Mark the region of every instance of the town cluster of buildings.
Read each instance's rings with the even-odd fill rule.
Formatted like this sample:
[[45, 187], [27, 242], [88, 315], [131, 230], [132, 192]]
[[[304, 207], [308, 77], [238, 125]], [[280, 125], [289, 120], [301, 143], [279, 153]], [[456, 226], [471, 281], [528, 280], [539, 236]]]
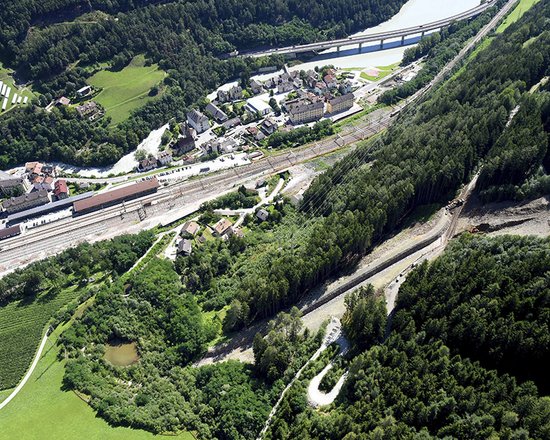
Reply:
[[[198, 222], [194, 221], [187, 221], [182, 227], [177, 242], [176, 240], [177, 253], [178, 255], [187, 256], [192, 255], [193, 243], [201, 228]], [[211, 228], [212, 236], [224, 240], [228, 240], [233, 236], [244, 237], [243, 231], [238, 227], [236, 227], [230, 219], [223, 217], [212, 226], [207, 226], [210, 230]], [[256, 211], [255, 216], [258, 222], [265, 222], [269, 217], [269, 212], [265, 209], [261, 208]], [[207, 240], [203, 234], [197, 238], [198, 243], [203, 243]]]
[[[234, 85], [227, 89], [219, 89], [214, 100], [206, 105], [204, 110], [194, 109], [186, 114], [186, 127], [194, 133], [186, 139], [192, 139], [212, 128], [222, 128], [224, 133], [240, 125], [245, 124], [244, 130], [239, 133], [259, 142], [279, 130], [289, 131], [298, 125], [319, 121], [322, 117], [330, 117], [336, 114], [350, 110], [354, 105], [353, 84], [350, 79], [355, 75], [350, 72], [339, 72], [331, 68], [325, 68], [318, 72], [313, 70], [303, 71], [285, 71], [279, 75], [263, 81], [251, 79], [246, 91], [239, 85]], [[202, 146], [206, 153], [231, 153], [241, 143], [232, 138], [222, 138], [210, 141]], [[235, 117], [235, 112], [227, 111], [241, 101], [245, 117]], [[192, 143], [178, 139], [188, 147]], [[275, 99], [276, 106], [271, 99]], [[247, 123], [243, 121], [255, 121]]]
[[[268, 117], [275, 111], [269, 104], [270, 98], [276, 95], [287, 94], [280, 102], [282, 112], [287, 116], [286, 125], [294, 126], [320, 120], [323, 116], [330, 116], [351, 109], [354, 104], [353, 85], [349, 78], [354, 75], [347, 72], [338, 74], [335, 69], [329, 68], [318, 72], [313, 70], [303, 71], [285, 71], [279, 75], [262, 82], [254, 79], [250, 80], [247, 92], [254, 95], [247, 99], [243, 109], [251, 115], [259, 115], [260, 119]], [[226, 104], [244, 100], [244, 91], [239, 85], [235, 85], [228, 89], [217, 91], [216, 99], [207, 105], [204, 112], [195, 109], [187, 114], [187, 122], [199, 134], [205, 132], [211, 127], [212, 123], [221, 125], [227, 129], [233, 128], [241, 123], [240, 118], [230, 118], [221, 107]], [[265, 124], [262, 120], [258, 128], [265, 136], [272, 133], [272, 120]]]
[[62, 179], [56, 179], [55, 170], [54, 166], [35, 161], [26, 163], [23, 175], [11, 175], [4, 172], [0, 172], [0, 190], [5, 196], [20, 192], [20, 195], [10, 197], [3, 201], [2, 206], [3, 210], [9, 214], [18, 212], [46, 204], [52, 201], [57, 201], [65, 199], [69, 196], [69, 190], [66, 181]]

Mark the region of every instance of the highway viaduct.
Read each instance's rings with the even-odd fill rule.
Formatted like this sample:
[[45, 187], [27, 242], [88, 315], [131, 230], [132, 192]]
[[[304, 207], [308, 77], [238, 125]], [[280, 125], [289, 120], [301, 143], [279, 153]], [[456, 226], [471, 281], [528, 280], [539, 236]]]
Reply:
[[342, 47], [354, 46], [357, 45], [360, 51], [365, 43], [380, 42], [380, 49], [383, 49], [385, 40], [401, 38], [401, 45], [405, 44], [406, 37], [417, 34], [424, 35], [429, 32], [444, 28], [457, 21], [469, 19], [477, 16], [496, 4], [496, 0], [489, 0], [476, 7], [464, 12], [447, 18], [422, 25], [397, 30], [371, 34], [352, 36], [346, 38], [292, 46], [262, 50], [244, 52], [235, 56], [250, 57], [258, 57], [274, 55], [290, 55], [308, 52], [318, 52], [329, 49], [334, 48], [339, 52]]

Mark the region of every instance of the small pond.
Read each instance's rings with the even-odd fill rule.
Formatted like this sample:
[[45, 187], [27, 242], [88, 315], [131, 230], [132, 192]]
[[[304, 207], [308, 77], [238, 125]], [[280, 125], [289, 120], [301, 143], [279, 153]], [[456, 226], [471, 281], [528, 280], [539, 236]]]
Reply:
[[129, 366], [139, 361], [139, 355], [137, 349], [137, 345], [135, 342], [131, 342], [119, 340], [111, 340], [106, 346], [104, 358], [113, 365], [118, 366]]

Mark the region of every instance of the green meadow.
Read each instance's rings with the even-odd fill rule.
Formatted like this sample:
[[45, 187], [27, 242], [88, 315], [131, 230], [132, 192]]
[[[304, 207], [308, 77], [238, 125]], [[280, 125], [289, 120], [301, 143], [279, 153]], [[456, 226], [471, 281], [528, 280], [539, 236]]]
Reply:
[[[192, 433], [184, 432], [177, 436], [165, 436], [155, 435], [146, 431], [133, 429], [125, 427], [113, 427], [97, 416], [92, 408], [73, 391], [62, 391], [62, 381], [64, 373], [64, 361], [59, 360], [59, 352], [60, 348], [57, 344], [57, 340], [61, 332], [70, 323], [55, 330], [49, 337], [40, 360], [30, 379], [15, 398], [5, 407], [0, 412], [0, 440], [16, 439], [21, 440], [42, 440], [46, 439], [67, 440], [81, 439], [92, 440], [157, 440], [169, 438], [175, 438], [179, 440], [194, 440]], [[6, 398], [10, 390], [0, 391], [0, 401]]]
[[145, 60], [144, 56], [136, 56], [130, 64], [121, 70], [116, 72], [105, 70], [101, 70], [88, 79], [88, 83], [97, 89], [103, 89], [94, 99], [106, 109], [106, 116], [112, 117], [112, 126], [126, 120], [132, 111], [144, 105], [149, 101], [156, 98], [149, 96], [150, 89], [161, 82], [166, 75], [156, 64], [145, 66]]
[[517, 5], [503, 21], [496, 30], [496, 34], [501, 33], [513, 23], [519, 20], [523, 15], [528, 10], [535, 4], [540, 0], [521, 0]]

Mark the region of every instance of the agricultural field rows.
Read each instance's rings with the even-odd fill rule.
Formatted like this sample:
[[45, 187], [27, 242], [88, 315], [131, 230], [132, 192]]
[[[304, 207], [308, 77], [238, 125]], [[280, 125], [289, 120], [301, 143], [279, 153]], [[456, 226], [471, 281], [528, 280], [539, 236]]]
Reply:
[[76, 286], [72, 286], [62, 290], [57, 294], [50, 290], [32, 302], [19, 301], [0, 307], [0, 390], [14, 387], [24, 374], [33, 357], [48, 322], [57, 311], [63, 306], [78, 297], [83, 292]]

